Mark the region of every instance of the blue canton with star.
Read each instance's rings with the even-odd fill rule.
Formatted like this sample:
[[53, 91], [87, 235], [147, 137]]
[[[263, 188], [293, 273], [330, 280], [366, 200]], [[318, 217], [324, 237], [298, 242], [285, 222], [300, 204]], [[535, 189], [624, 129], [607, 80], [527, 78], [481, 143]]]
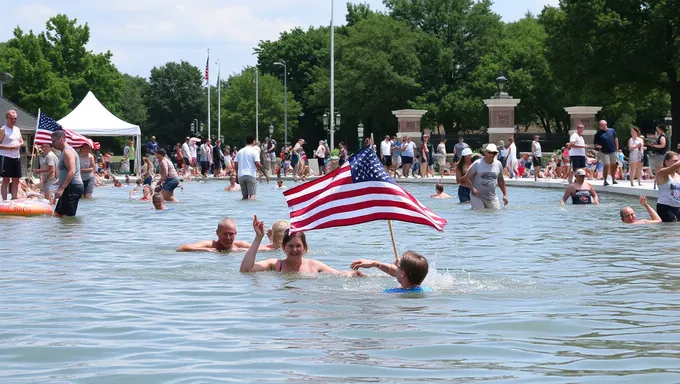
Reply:
[[367, 146], [349, 158], [349, 162], [351, 170], [352, 180], [353, 183], [376, 181], [387, 182], [396, 184], [395, 180], [388, 175], [373, 149]]
[[57, 131], [62, 130], [62, 126], [55, 121], [55, 120], [48, 116], [40, 112], [38, 128], [39, 129], [47, 130], [53, 132]]

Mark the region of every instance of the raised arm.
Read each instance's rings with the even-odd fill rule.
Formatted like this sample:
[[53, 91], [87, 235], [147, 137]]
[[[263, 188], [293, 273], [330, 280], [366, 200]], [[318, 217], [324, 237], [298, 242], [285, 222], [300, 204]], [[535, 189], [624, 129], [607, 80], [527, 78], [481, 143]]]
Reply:
[[648, 224], [653, 224], [660, 223], [663, 221], [662, 220], [656, 211], [649, 205], [647, 201], [647, 197], [645, 195], [641, 195], [640, 198], [640, 202], [642, 206], [646, 209], [651, 219], [642, 221], [643, 223]]
[[263, 222], [257, 220], [257, 216], [253, 215], [253, 229], [255, 230], [256, 236], [245, 255], [241, 263], [240, 272], [257, 272], [266, 271], [271, 269], [271, 261], [272, 259], [257, 263], [255, 262], [258, 250], [265, 231]]
[[316, 272], [352, 277], [357, 277], [364, 276], [364, 274], [358, 270], [344, 271], [337, 270], [331, 267], [320, 261], [316, 260], [309, 260], [310, 264]]
[[390, 264], [379, 262], [380, 261], [362, 259], [358, 259], [351, 263], [351, 269], [357, 271], [361, 268], [378, 268], [383, 272], [393, 277], [396, 277], [397, 271], [397, 266], [394, 264]]

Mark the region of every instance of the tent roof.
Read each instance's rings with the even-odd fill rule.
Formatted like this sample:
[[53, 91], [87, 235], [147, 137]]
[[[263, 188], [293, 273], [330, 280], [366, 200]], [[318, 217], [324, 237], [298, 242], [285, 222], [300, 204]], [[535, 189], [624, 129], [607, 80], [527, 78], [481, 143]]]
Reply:
[[114, 115], [105, 108], [94, 95], [91, 90], [78, 106], [70, 113], [57, 122], [65, 128], [71, 130], [86, 136], [135, 136], [140, 135], [141, 131], [139, 126], [125, 122]]

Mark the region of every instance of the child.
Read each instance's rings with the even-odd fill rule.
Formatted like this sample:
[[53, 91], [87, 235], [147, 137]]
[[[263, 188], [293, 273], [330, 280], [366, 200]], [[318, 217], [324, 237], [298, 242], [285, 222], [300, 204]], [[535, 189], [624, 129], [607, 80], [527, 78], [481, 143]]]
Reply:
[[152, 196], [152, 201], [153, 205], [156, 210], [164, 210], [166, 209], [164, 205], [164, 199], [161, 193], [157, 192]]
[[373, 260], [358, 259], [351, 264], [351, 269], [356, 270], [360, 268], [377, 268], [384, 272], [396, 278], [400, 285], [400, 287], [385, 290], [384, 292], [389, 293], [426, 292], [432, 292], [431, 288], [421, 285], [427, 275], [429, 266], [426, 258], [412, 251], [406, 251], [398, 262], [394, 264], [388, 264]]
[[277, 181], [277, 185], [276, 189], [286, 189], [287, 187], [283, 184], [283, 180], [282, 179], [278, 179]]

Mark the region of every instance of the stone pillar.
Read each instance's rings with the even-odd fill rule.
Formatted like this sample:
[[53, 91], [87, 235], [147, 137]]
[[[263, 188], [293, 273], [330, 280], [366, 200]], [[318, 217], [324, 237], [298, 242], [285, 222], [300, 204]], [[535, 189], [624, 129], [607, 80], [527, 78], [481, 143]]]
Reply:
[[570, 115], [571, 128], [569, 132], [570, 137], [575, 132], [578, 124], [583, 124], [585, 128], [584, 130], [583, 137], [586, 144], [594, 144], [594, 136], [597, 131], [598, 127], [596, 120], [596, 115], [603, 107], [583, 106], [564, 107], [566, 112]]
[[508, 144], [508, 137], [515, 135], [515, 107], [520, 103], [521, 99], [516, 99], [507, 97], [509, 98], [501, 98], [485, 99], [484, 102], [489, 109], [489, 123], [487, 131], [489, 135], [489, 142], [498, 145], [499, 140], [503, 140], [507, 146]]
[[397, 137], [400, 138], [406, 136], [410, 137], [412, 141], [418, 145], [422, 144], [421, 135], [421, 117], [428, 112], [425, 110], [402, 109], [404, 110], [396, 110], [391, 112], [398, 118], [398, 126]]

